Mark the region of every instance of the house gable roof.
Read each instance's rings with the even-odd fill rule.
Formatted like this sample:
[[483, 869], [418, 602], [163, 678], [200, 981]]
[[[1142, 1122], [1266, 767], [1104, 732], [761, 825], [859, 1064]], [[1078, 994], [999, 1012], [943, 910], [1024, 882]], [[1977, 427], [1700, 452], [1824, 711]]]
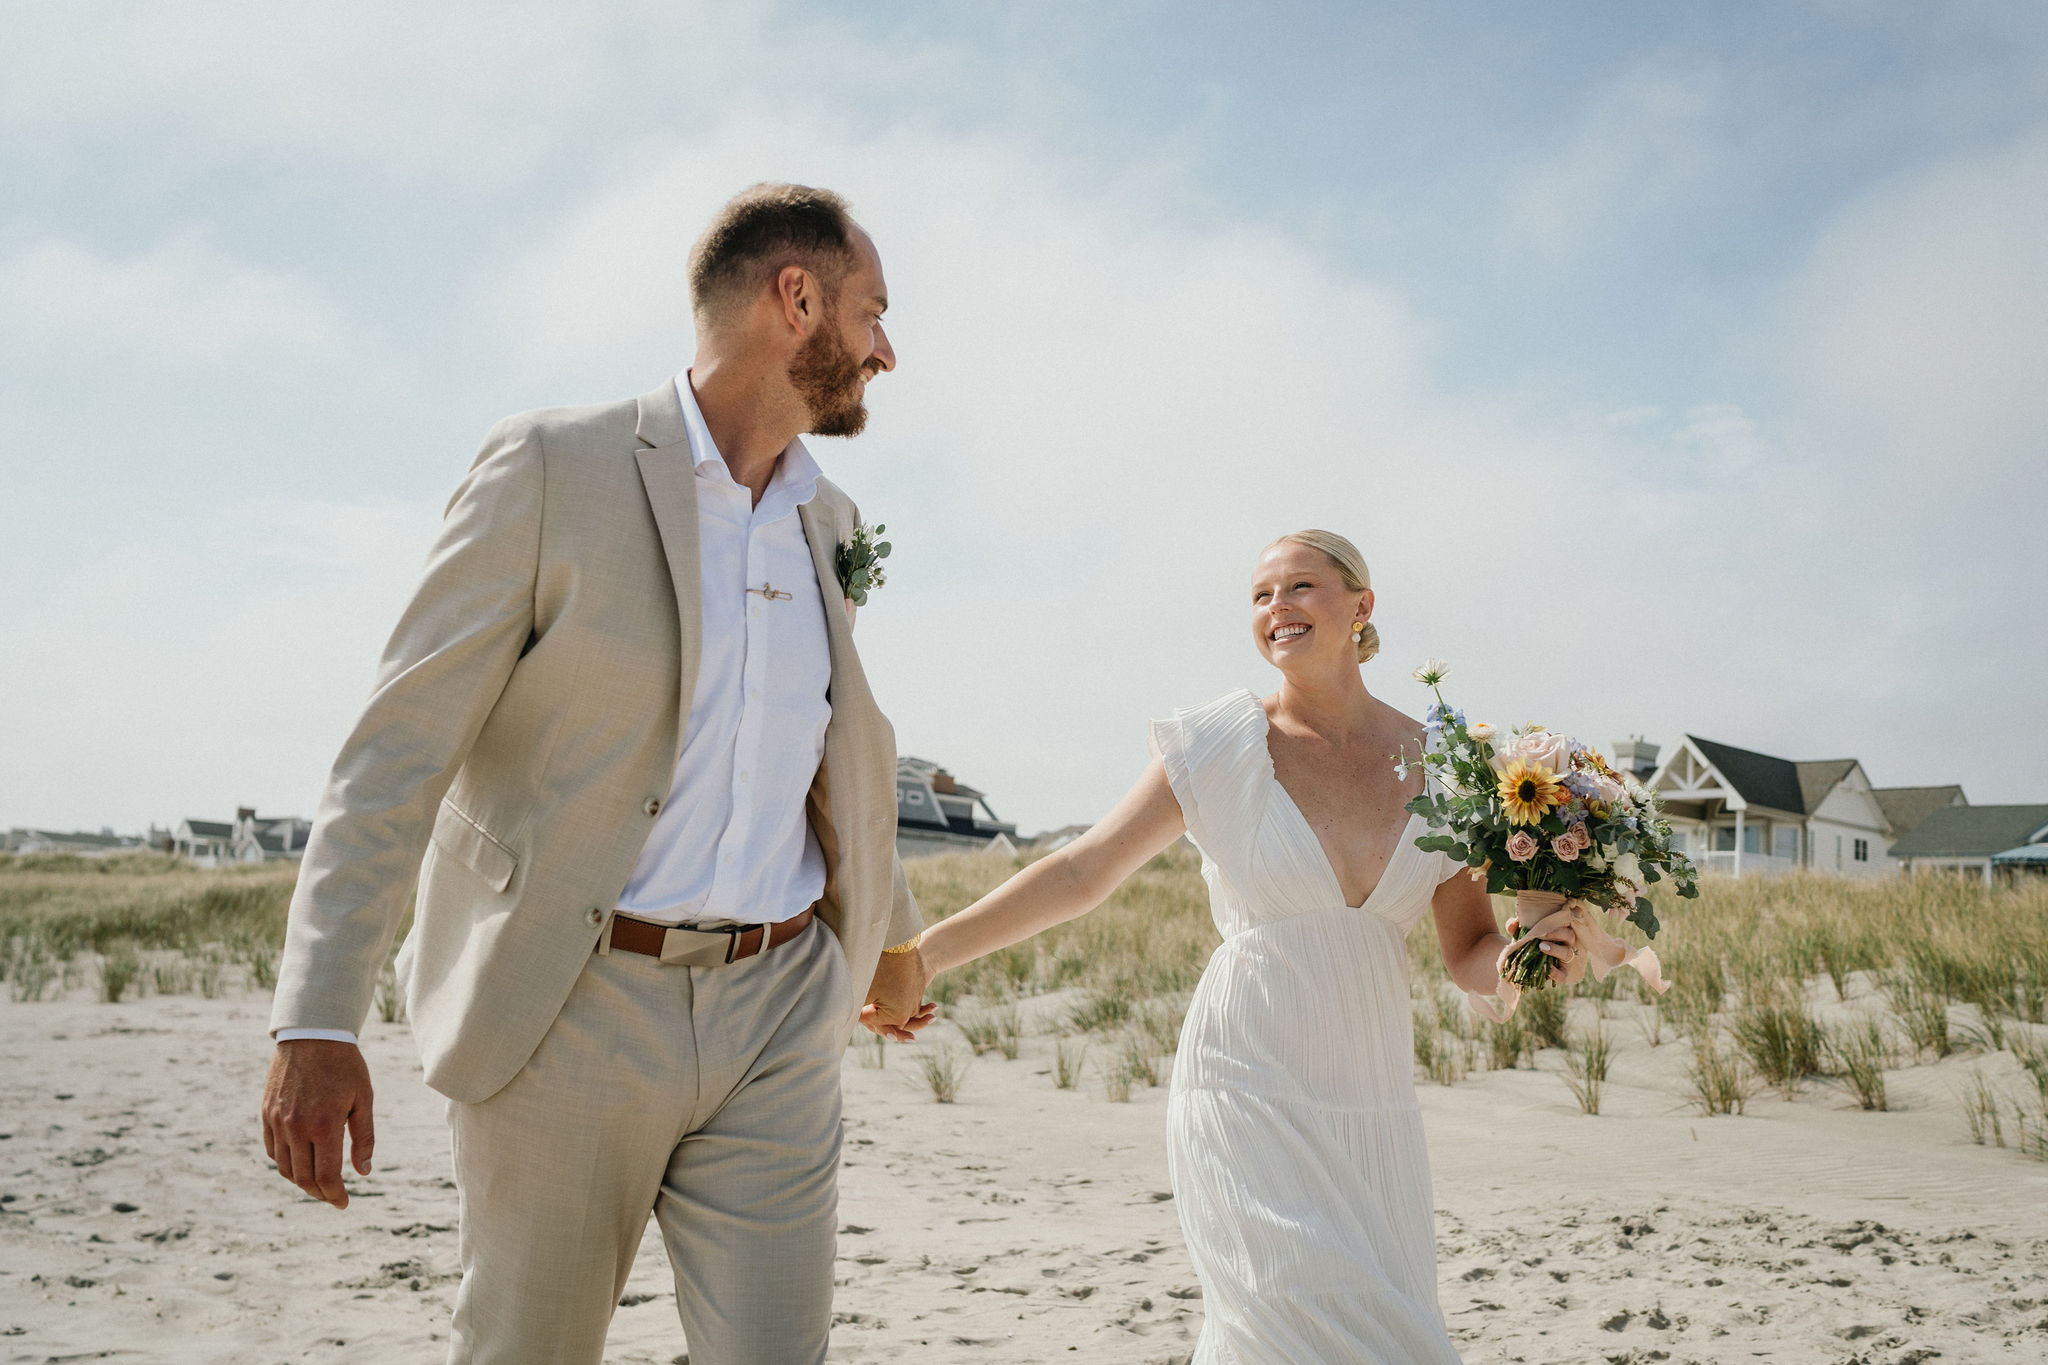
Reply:
[[1943, 786], [1875, 788], [1873, 793], [1895, 835], [1903, 836], [1916, 828], [1934, 811], [1957, 804], [1959, 798], [1967, 805], [1961, 786], [1952, 784]]
[[1890, 851], [1893, 857], [1983, 857], [2019, 847], [2038, 835], [2048, 835], [2048, 805], [1947, 806], [1932, 811], [1919, 825], [1893, 844]]
[[233, 836], [234, 828], [233, 823], [212, 821], [187, 819], [184, 824], [194, 837], [227, 838]]
[[1687, 735], [1687, 739], [1748, 804], [1801, 815], [1807, 812], [1799, 766], [1791, 761]]
[[1797, 773], [1803, 804], [1799, 812], [1810, 815], [1818, 810], [1823, 801], [1859, 766], [1856, 759], [1836, 759], [1838, 760], [1796, 761], [1793, 765]]

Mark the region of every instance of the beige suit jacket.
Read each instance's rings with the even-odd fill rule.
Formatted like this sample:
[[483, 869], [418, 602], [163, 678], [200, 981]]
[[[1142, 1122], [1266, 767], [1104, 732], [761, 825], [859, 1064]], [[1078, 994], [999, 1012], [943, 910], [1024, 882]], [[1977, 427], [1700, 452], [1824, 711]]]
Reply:
[[[370, 700], [338, 757], [319, 808], [292, 903], [270, 1027], [362, 1028], [382, 965], [416, 884], [415, 921], [401, 957], [408, 1009], [429, 1084], [458, 1101], [478, 1102], [500, 1089], [529, 1059], [585, 966], [654, 822], [646, 803], [669, 792], [701, 655], [700, 564], [695, 479], [679, 400], [671, 383], [633, 402], [527, 413], [498, 424], [453, 498], [419, 586], [388, 644]], [[831, 718], [807, 809], [829, 869], [821, 910], [863, 992], [883, 946], [911, 938], [923, 925], [894, 853], [896, 743], [867, 685], [838, 588], [835, 553], [859, 515], [843, 491], [824, 479], [799, 513], [828, 607]]]

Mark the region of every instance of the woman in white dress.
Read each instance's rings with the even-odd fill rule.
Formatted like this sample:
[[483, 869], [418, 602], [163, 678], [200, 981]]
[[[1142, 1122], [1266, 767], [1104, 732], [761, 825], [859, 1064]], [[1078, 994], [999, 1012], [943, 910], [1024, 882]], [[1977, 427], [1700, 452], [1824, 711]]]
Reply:
[[[1222, 941], [1193, 996], [1175, 1063], [1168, 1107], [1170, 1170], [1181, 1222], [1205, 1298], [1197, 1365], [1456, 1365], [1437, 1304], [1431, 1178], [1414, 1087], [1405, 932], [1430, 910], [1450, 977], [1468, 992], [1492, 994], [1504, 938], [1484, 892], [1445, 858], [1414, 847], [1425, 826], [1402, 807], [1422, 790], [1420, 773], [1397, 777], [1395, 755], [1419, 747], [1423, 727], [1367, 693], [1358, 667], [1378, 650], [1367, 566], [1347, 539], [1312, 530], [1277, 541], [1258, 560], [1250, 590], [1253, 642], [1283, 676], [1279, 691], [1263, 700], [1240, 690], [1151, 725], [1152, 764], [1103, 822], [922, 936], [923, 959], [934, 974], [1086, 912], [1184, 831], [1198, 847]], [[1576, 948], [1566, 927], [1544, 949], [1567, 962]]]

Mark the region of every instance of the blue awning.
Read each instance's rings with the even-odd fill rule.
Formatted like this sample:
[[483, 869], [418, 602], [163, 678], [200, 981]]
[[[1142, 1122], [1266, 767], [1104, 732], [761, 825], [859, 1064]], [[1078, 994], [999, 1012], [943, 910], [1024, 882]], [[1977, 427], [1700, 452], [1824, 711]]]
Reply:
[[2048, 843], [2025, 845], [1992, 855], [1990, 861], [1996, 865], [2035, 864], [2048, 866]]

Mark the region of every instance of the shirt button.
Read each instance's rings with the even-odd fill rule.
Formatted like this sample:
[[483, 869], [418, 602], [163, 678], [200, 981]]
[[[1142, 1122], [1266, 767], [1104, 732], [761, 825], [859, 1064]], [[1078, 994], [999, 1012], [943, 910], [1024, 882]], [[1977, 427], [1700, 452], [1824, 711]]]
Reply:
[[649, 797], [643, 804], [643, 813], [650, 817], [657, 816], [662, 808], [662, 803], [659, 798]]
[[593, 907], [587, 911], [586, 918], [593, 927], [601, 925], [606, 917], [603, 908]]
[[743, 783], [750, 781], [750, 772], [742, 770], [739, 774], [739, 780]]

